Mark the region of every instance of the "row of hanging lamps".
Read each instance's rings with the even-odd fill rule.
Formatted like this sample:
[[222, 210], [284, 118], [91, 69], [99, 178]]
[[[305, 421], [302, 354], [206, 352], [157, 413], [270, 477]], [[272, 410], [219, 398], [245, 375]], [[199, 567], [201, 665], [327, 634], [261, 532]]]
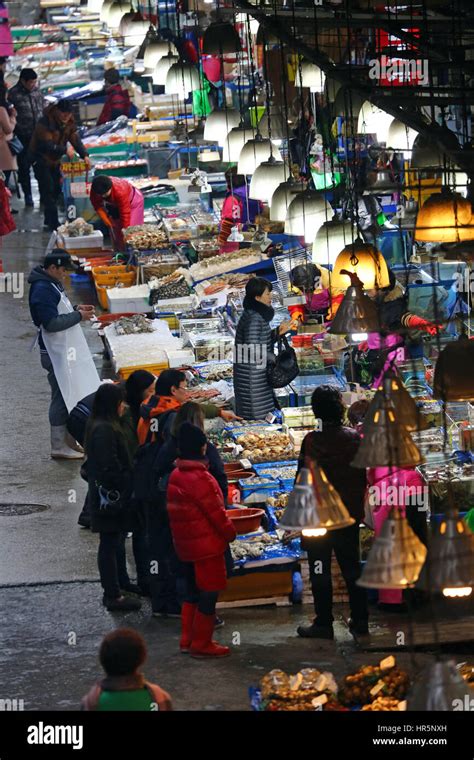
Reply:
[[305, 184], [290, 177], [287, 181], [280, 183], [273, 193], [270, 204], [270, 220], [276, 222], [285, 222], [288, 207], [297, 194], [303, 192], [306, 188]]
[[195, 66], [180, 60], [172, 64], [168, 71], [165, 83], [165, 94], [170, 95], [177, 95], [180, 99], [185, 100], [192, 91], [200, 88], [200, 81], [199, 74]]
[[392, 509], [371, 549], [361, 575], [356, 584], [362, 587], [373, 589], [406, 589], [417, 581], [426, 558], [427, 550], [411, 528], [399, 509]]
[[244, 127], [241, 121], [240, 125], [231, 129], [225, 139], [223, 150], [223, 161], [233, 163], [238, 161], [243, 147], [247, 141], [253, 137], [253, 131], [251, 127]]
[[308, 61], [303, 61], [300, 66], [297, 67], [295, 78], [295, 86], [299, 88], [309, 88], [311, 93], [321, 93], [324, 91], [325, 81], [325, 73], [315, 64]]
[[387, 146], [398, 152], [402, 152], [405, 154], [411, 155], [414, 142], [418, 134], [418, 132], [404, 124], [397, 119], [393, 119], [389, 126], [387, 138]]
[[287, 170], [284, 162], [276, 159], [272, 154], [269, 159], [259, 164], [255, 170], [252, 176], [249, 188], [249, 197], [259, 200], [268, 204], [270, 203], [274, 192], [281, 183], [285, 181], [287, 174]]
[[430, 538], [428, 559], [421, 573], [417, 586], [422, 590], [442, 593], [446, 598], [463, 598], [471, 595], [474, 582], [474, 535], [460, 517], [457, 509], [451, 508], [439, 525], [433, 530]]
[[360, 110], [358, 118], [357, 130], [358, 134], [375, 134], [379, 143], [387, 143], [389, 130], [393, 117], [374, 105], [368, 101], [365, 101]]
[[354, 240], [355, 234], [355, 228], [350, 221], [331, 220], [325, 222], [318, 230], [313, 242], [312, 253], [313, 262], [328, 264], [333, 267], [338, 255], [346, 246]]
[[421, 242], [456, 243], [474, 240], [474, 216], [471, 202], [457, 193], [453, 193], [445, 187], [442, 192], [432, 194], [425, 202], [419, 211], [417, 216], [415, 232], [415, 240]]
[[179, 57], [170, 52], [160, 58], [154, 69], [152, 76], [153, 84], [161, 86], [165, 86], [168, 73], [172, 66], [179, 62]]
[[324, 193], [306, 189], [306, 190], [296, 195], [288, 207], [285, 220], [285, 226], [284, 233], [304, 238], [307, 244], [312, 244], [317, 232], [324, 222], [333, 217], [333, 211], [331, 206], [325, 198]]
[[353, 243], [349, 244], [340, 252], [335, 261], [331, 280], [332, 288], [345, 289], [347, 282], [342, 271], [349, 271], [355, 273], [363, 284], [365, 290], [377, 289], [388, 287], [390, 283], [389, 273], [385, 258], [373, 245], [364, 243], [359, 239]]
[[[342, 270], [339, 274], [349, 276], [351, 284], [347, 289], [329, 329], [329, 333], [340, 335], [356, 334], [374, 332], [379, 331], [379, 319], [376, 304], [363, 291], [363, 286], [357, 275], [352, 272]], [[342, 288], [346, 289], [347, 281]]]
[[202, 53], [205, 55], [212, 55], [235, 54], [241, 52], [242, 47], [239, 35], [236, 29], [230, 22], [217, 21], [210, 24], [205, 31], [202, 40]]
[[224, 110], [213, 110], [206, 118], [204, 129], [204, 140], [212, 142], [216, 142], [223, 148], [225, 144], [225, 140], [231, 129], [240, 125], [240, 115], [236, 109], [226, 109]]
[[316, 537], [324, 535], [329, 531], [345, 528], [355, 523], [349, 513], [340, 496], [330, 482], [322, 469], [318, 467], [303, 467], [298, 474], [294, 487], [289, 496], [288, 504], [279, 522], [279, 528], [291, 531], [301, 531], [304, 537]]
[[[281, 154], [278, 148], [272, 145], [271, 140], [267, 138], [263, 138], [258, 132], [255, 137], [247, 140], [240, 153], [238, 161], [238, 174], [249, 175], [254, 173], [259, 165], [263, 162], [267, 162], [271, 156], [277, 161], [282, 162]], [[283, 174], [283, 179], [286, 177]]]

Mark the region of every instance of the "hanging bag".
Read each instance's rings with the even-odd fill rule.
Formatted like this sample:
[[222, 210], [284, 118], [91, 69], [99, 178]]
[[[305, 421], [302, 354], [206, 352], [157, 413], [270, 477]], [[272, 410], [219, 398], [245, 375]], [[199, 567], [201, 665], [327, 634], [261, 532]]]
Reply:
[[16, 134], [7, 143], [9, 147], [10, 151], [13, 156], [17, 156], [23, 152], [24, 148], [23, 144]]
[[269, 383], [272, 388], [281, 388], [287, 386], [290, 382], [296, 378], [299, 373], [299, 367], [295, 350], [290, 346], [286, 336], [279, 336], [278, 341], [278, 351], [275, 357], [270, 356], [270, 362], [267, 371], [267, 378]]
[[125, 506], [125, 502], [120, 492], [114, 489], [109, 490], [95, 482], [98, 489], [99, 497], [99, 509], [101, 514], [105, 516], [116, 517], [120, 515], [124, 510]]

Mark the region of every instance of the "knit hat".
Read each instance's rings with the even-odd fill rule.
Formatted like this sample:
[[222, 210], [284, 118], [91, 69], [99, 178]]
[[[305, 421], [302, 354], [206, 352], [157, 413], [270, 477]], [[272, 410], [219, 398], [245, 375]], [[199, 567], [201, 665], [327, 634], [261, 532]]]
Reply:
[[197, 457], [202, 456], [201, 449], [208, 442], [205, 433], [198, 427], [188, 422], [184, 422], [181, 426], [178, 435], [178, 447], [180, 455], [184, 458], [189, 457]]

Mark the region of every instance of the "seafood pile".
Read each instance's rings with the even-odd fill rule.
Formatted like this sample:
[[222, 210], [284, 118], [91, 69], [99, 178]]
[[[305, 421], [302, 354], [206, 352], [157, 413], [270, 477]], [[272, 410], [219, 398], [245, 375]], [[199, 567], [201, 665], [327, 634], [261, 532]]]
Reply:
[[236, 540], [230, 544], [230, 548], [233, 560], [236, 561], [240, 560], [257, 559], [261, 556], [270, 545], [276, 543], [278, 539], [267, 534], [262, 534], [255, 540]]
[[218, 254], [219, 250], [219, 246], [218, 239], [215, 237], [207, 240], [197, 241], [193, 243], [193, 247], [197, 254], [199, 261], [206, 258], [209, 258]]
[[201, 282], [198, 288], [202, 293], [203, 296], [214, 295], [224, 290], [243, 290], [246, 284], [252, 275], [241, 273], [234, 273], [225, 275], [217, 276], [212, 279]]
[[313, 668], [306, 668], [294, 675], [289, 675], [280, 670], [272, 670], [261, 679], [260, 685], [263, 710], [268, 711], [314, 711], [318, 709], [327, 710], [343, 710], [347, 709], [338, 703], [336, 696], [337, 690], [337, 685], [332, 672], [321, 672]]
[[60, 236], [67, 237], [73, 237], [88, 236], [93, 234], [94, 230], [93, 226], [85, 221], [82, 217], [79, 217], [71, 222], [66, 222], [59, 227], [57, 231]]
[[123, 317], [113, 323], [117, 335], [126, 335], [142, 333], [149, 333], [153, 332], [152, 321], [141, 315], [138, 314], [131, 317]]
[[255, 463], [262, 463], [282, 460], [294, 458], [295, 454], [290, 438], [284, 433], [277, 432], [273, 433], [248, 433], [238, 437], [238, 444], [243, 447], [242, 458], [246, 458]]
[[188, 401], [193, 401], [197, 402], [210, 401], [220, 396], [219, 390], [212, 388], [206, 389], [201, 386], [196, 388], [188, 389], [187, 394]]
[[180, 272], [175, 272], [158, 279], [155, 277], [148, 281], [150, 289], [150, 304], [153, 305], [160, 300], [184, 297], [188, 296], [190, 292], [189, 286], [184, 276]]
[[167, 237], [165, 232], [156, 225], [150, 224], [145, 224], [128, 227], [124, 232], [124, 237], [129, 246], [138, 250], [150, 250], [162, 247], [167, 245]]
[[297, 464], [288, 466], [275, 467], [263, 470], [259, 470], [261, 474], [270, 476], [276, 479], [281, 479], [285, 480], [290, 479], [294, 479], [296, 476]]
[[474, 665], [467, 663], [462, 663], [457, 666], [459, 673], [461, 676], [469, 686], [470, 688], [474, 689]]
[[339, 701], [347, 707], [372, 704], [376, 698], [387, 697], [398, 700], [404, 700], [410, 684], [408, 674], [396, 666], [395, 657], [389, 656], [377, 666], [364, 666], [355, 673], [344, 678], [338, 693]]
[[258, 249], [244, 249], [231, 253], [220, 254], [206, 259], [195, 264], [190, 267], [191, 274], [196, 281], [202, 280], [208, 277], [257, 263], [263, 260], [264, 256]]
[[199, 374], [201, 377], [209, 382], [213, 382], [223, 380], [231, 380], [233, 376], [233, 366], [231, 362], [224, 361], [222, 362], [211, 363], [204, 367], [199, 367]]

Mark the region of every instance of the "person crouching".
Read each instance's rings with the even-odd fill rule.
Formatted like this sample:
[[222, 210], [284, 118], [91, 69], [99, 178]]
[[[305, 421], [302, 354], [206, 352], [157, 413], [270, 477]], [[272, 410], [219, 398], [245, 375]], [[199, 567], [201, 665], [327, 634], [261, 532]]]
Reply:
[[222, 492], [215, 479], [209, 472], [206, 456], [207, 440], [203, 431], [189, 423], [182, 423], [178, 438], [179, 457], [176, 461], [176, 468], [170, 475], [167, 495], [170, 525], [177, 556], [183, 564], [181, 573], [184, 590], [184, 601], [181, 614], [182, 630], [180, 642], [180, 651], [197, 658], [229, 656], [230, 649], [212, 640], [215, 622], [215, 610], [219, 592], [226, 588], [225, 551], [229, 543], [235, 539], [236, 531], [226, 513]]

